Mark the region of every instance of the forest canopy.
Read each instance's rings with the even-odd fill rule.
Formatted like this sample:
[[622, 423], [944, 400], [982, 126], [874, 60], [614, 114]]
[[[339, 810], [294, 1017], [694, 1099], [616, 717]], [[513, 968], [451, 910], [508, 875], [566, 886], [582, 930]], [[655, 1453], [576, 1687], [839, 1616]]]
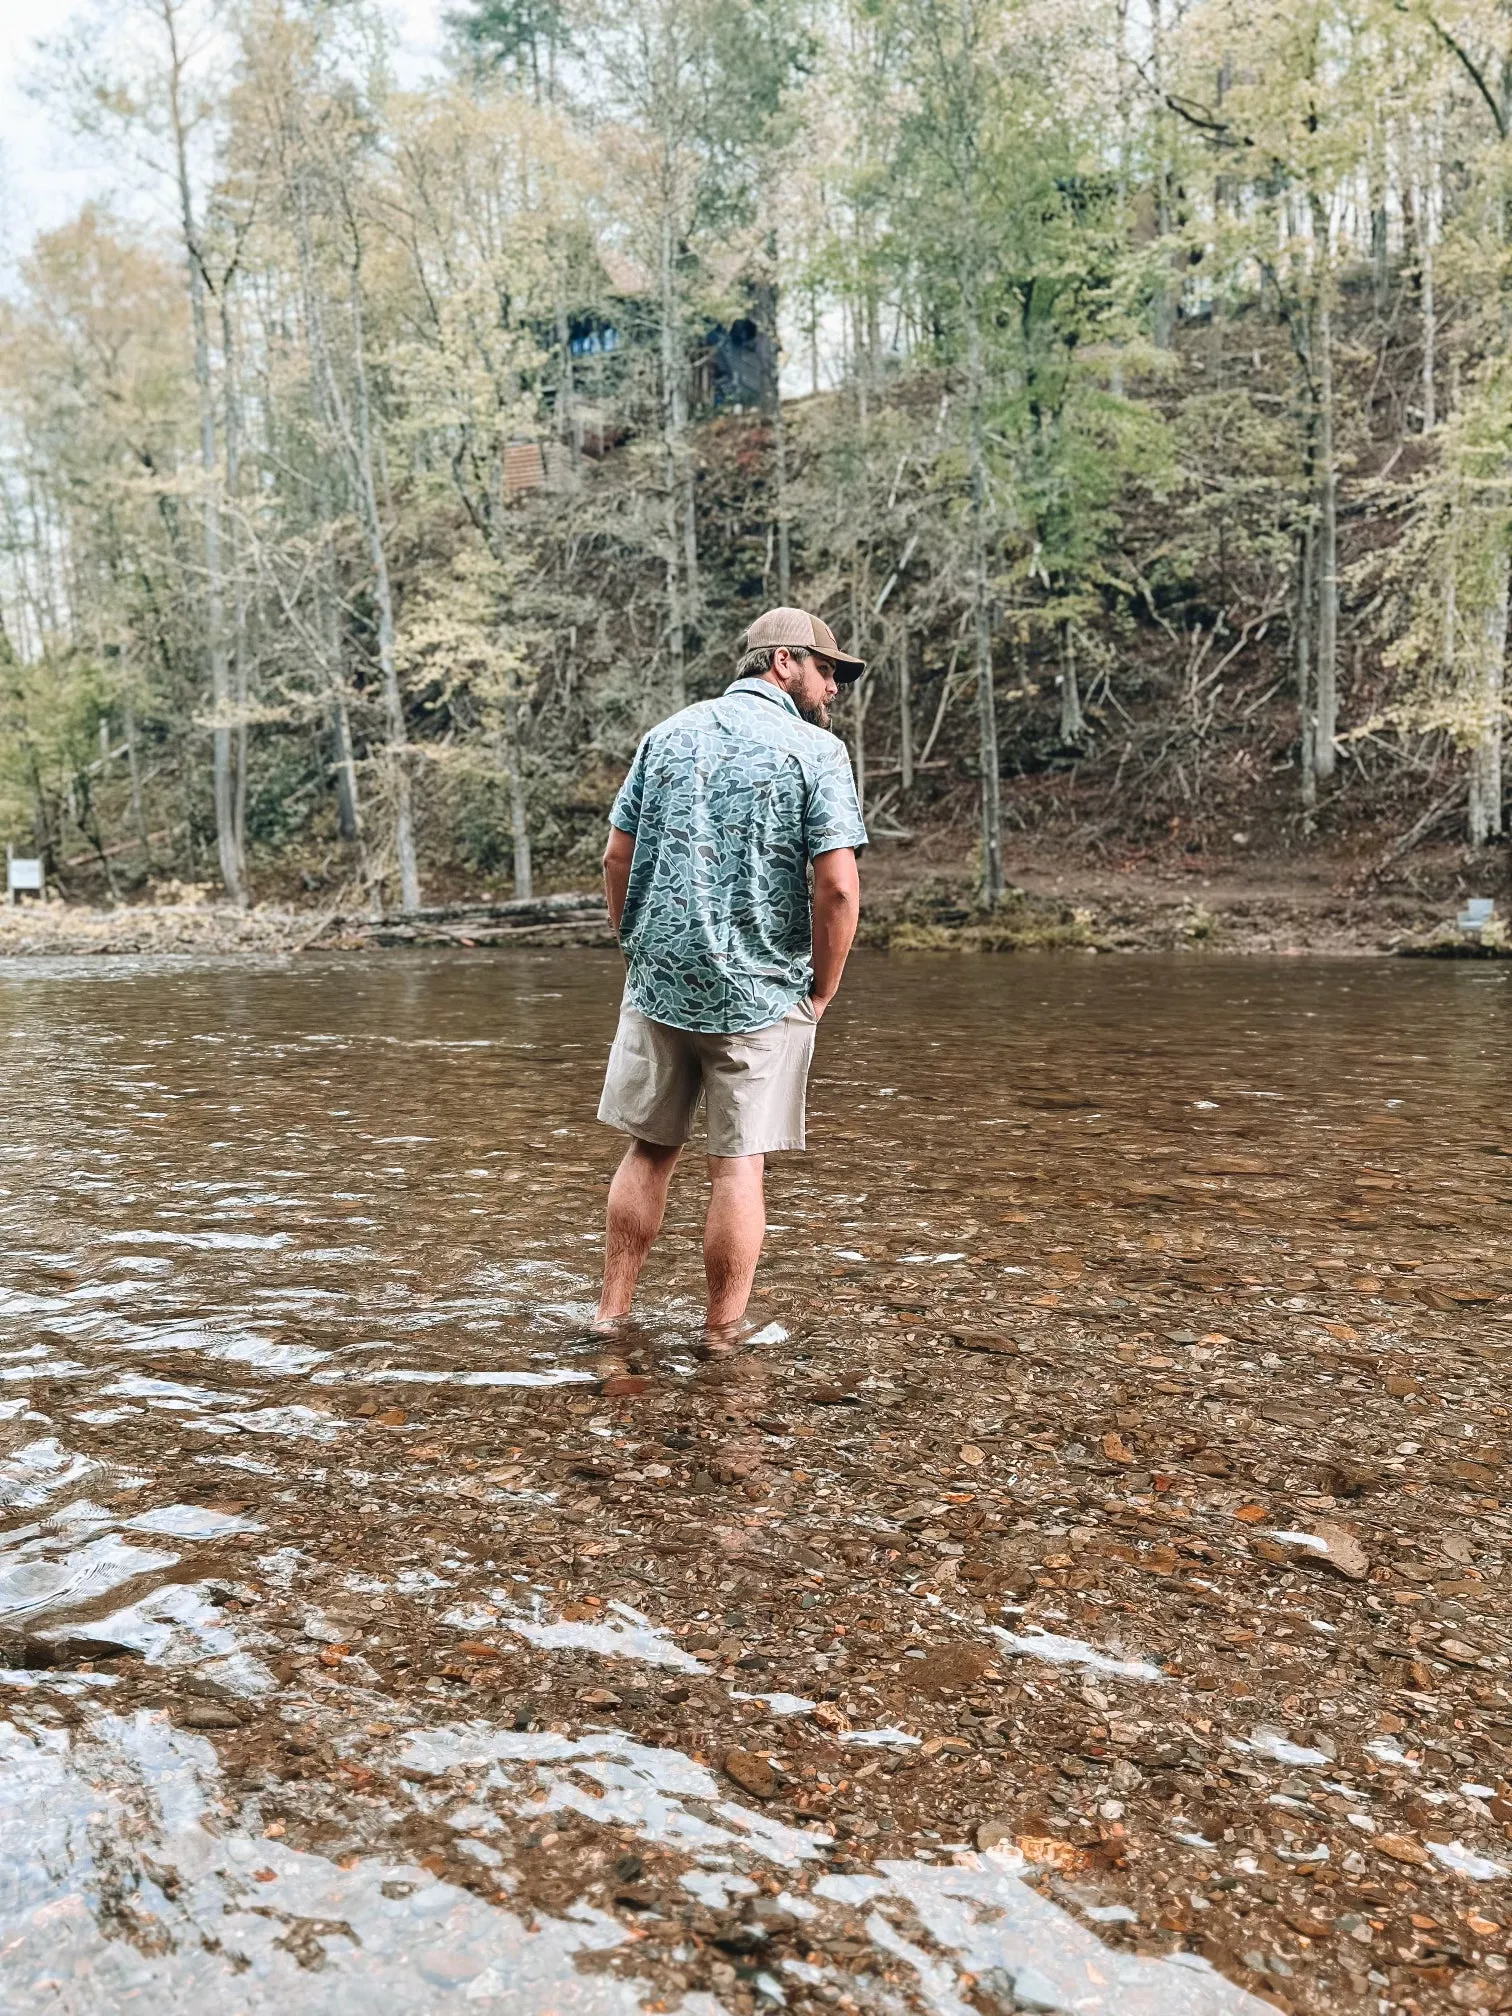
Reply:
[[293, 889], [393, 910], [481, 880], [516, 893], [592, 879], [613, 787], [647, 726], [729, 681], [742, 629], [763, 606], [793, 600], [821, 612], [873, 669], [837, 713], [875, 836], [954, 831], [989, 902], [1003, 891], [1003, 825], [1103, 847], [1265, 821], [1286, 844], [1452, 822], [1472, 848], [1501, 837], [1512, 398], [1508, 359], [1512, 21], [1497, 0], [548, 0], [470, 0], [449, 17], [448, 61], [428, 83], [400, 89], [382, 13], [358, 0], [118, 0], [39, 51], [33, 84], [58, 123], [107, 150], [123, 192], [36, 240], [0, 313], [0, 830], [67, 891], [124, 896], [171, 881], [219, 884], [235, 903]]

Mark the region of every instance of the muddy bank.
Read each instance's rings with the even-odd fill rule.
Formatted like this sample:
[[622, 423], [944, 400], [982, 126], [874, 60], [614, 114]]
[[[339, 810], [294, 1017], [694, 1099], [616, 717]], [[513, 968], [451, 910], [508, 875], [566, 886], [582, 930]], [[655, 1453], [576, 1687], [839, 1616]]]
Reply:
[[1356, 852], [1300, 857], [1184, 852], [1176, 847], [1110, 859], [1077, 847], [1024, 842], [1005, 857], [1010, 888], [996, 912], [983, 910], [972, 865], [938, 840], [907, 848], [877, 848], [867, 859], [863, 931], [870, 943], [895, 949], [975, 951], [1084, 948], [1107, 952], [1225, 952], [1252, 955], [1390, 956], [1460, 938], [1452, 923], [1470, 895], [1491, 896], [1504, 919], [1512, 912], [1499, 851], [1468, 858], [1462, 850], [1443, 848], [1398, 864]]
[[[982, 907], [976, 871], [956, 832], [940, 831], [904, 844], [878, 843], [863, 856], [862, 945], [898, 951], [988, 952], [1068, 950], [1346, 956], [1439, 953], [1466, 945], [1453, 923], [1469, 896], [1492, 897], [1504, 928], [1512, 912], [1505, 851], [1426, 846], [1397, 859], [1377, 848], [1291, 855], [1255, 850], [1186, 852], [1179, 844], [1108, 855], [1070, 838], [1020, 836], [1005, 858], [1010, 887], [995, 911]], [[270, 902], [245, 911], [203, 900], [97, 909], [70, 904], [0, 908], [0, 957], [109, 954], [347, 951], [412, 946], [610, 946], [601, 891], [587, 887], [520, 903], [459, 893], [410, 915], [378, 917], [344, 908]]]
[[461, 947], [607, 946], [613, 943], [601, 893], [569, 892], [531, 901], [499, 903], [459, 901], [393, 917], [265, 904], [243, 910], [215, 903], [125, 904], [106, 909], [54, 902], [0, 907], [0, 958], [40, 958], [77, 955], [291, 954], [318, 951], [355, 951], [411, 946]]
[[[1464, 945], [1452, 921], [1472, 893], [1497, 899], [1503, 921], [1512, 911], [1499, 854], [1468, 857], [1459, 849], [1428, 850], [1406, 863], [1384, 864], [1378, 856], [1288, 858], [1150, 853], [1113, 862], [1045, 843], [1008, 854], [1009, 890], [992, 912], [981, 904], [975, 871], [952, 836], [943, 833], [914, 846], [877, 845], [864, 856], [861, 943], [878, 950], [962, 952], [1089, 950], [1101, 952], [1222, 952], [1252, 955], [1437, 955]], [[60, 903], [0, 909], [0, 956], [347, 951], [401, 947], [608, 946], [612, 943], [600, 891], [584, 888], [519, 903], [459, 897], [401, 917], [269, 903], [244, 911], [204, 901], [98, 909]]]
[[[1231, 888], [1203, 892], [1047, 878], [1012, 888], [995, 911], [985, 911], [966, 877], [933, 873], [900, 890], [885, 885], [869, 894], [858, 942], [879, 951], [972, 953], [1079, 950], [1100, 952], [1205, 951], [1251, 954], [1381, 955], [1429, 949], [1458, 936], [1444, 926], [1441, 909], [1426, 901], [1406, 906], [1396, 899], [1309, 901], [1279, 890]], [[122, 905], [106, 911], [56, 903], [0, 910], [0, 959], [92, 955], [297, 953], [447, 946], [465, 949], [544, 946], [608, 947], [613, 943], [601, 898], [585, 891], [525, 904], [457, 904], [386, 918], [323, 913], [266, 904], [243, 912], [226, 905]]]

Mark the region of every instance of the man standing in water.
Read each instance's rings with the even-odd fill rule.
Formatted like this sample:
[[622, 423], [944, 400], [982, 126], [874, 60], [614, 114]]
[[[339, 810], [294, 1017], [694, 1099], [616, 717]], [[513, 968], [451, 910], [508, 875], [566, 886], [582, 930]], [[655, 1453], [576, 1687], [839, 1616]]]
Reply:
[[628, 978], [598, 1117], [633, 1137], [610, 1187], [599, 1324], [608, 1325], [629, 1312], [638, 1276], [662, 1222], [670, 1181], [701, 1097], [706, 1101], [711, 1193], [704, 1232], [708, 1329], [726, 1332], [744, 1316], [765, 1233], [764, 1157], [805, 1146], [805, 1092], [817, 1025], [837, 992], [860, 914], [855, 850], [867, 842], [847, 752], [828, 728], [837, 687], [860, 679], [864, 663], [840, 650], [828, 625], [800, 609], [778, 607], [750, 625], [734, 681], [721, 697], [686, 707], [645, 735], [612, 810], [604, 867], [609, 914], [627, 959]]

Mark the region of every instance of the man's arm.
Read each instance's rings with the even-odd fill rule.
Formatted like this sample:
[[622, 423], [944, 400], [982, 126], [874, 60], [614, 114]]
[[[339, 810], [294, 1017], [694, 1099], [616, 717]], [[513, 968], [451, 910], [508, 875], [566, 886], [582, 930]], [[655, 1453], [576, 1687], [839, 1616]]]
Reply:
[[603, 860], [603, 870], [607, 907], [612, 928], [618, 938], [627, 892], [635, 848], [635, 835], [612, 825]]
[[820, 1018], [838, 990], [859, 921], [860, 887], [854, 849], [842, 846], [819, 854], [814, 861], [813, 946], [814, 985], [811, 1000], [816, 1016]]

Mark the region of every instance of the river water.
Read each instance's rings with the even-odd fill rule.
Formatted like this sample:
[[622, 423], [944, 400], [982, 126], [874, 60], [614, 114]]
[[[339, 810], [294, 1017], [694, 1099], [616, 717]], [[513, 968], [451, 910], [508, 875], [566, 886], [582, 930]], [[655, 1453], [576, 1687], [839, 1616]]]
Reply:
[[245, 962], [15, 961], [0, 975], [0, 1816], [0, 2004], [8, 2010], [459, 2010], [1047, 2009], [1162, 2016], [1293, 2008], [1497, 2007], [1512, 1724], [1500, 1589], [1512, 1061], [1506, 968], [1345, 962], [858, 959], [819, 1040], [808, 1154], [773, 1164], [768, 1245], [746, 1343], [712, 1355], [700, 1338], [699, 1165], [680, 1174], [636, 1324], [610, 1345], [588, 1332], [614, 1141], [592, 1118], [618, 997], [617, 961], [568, 953]]

